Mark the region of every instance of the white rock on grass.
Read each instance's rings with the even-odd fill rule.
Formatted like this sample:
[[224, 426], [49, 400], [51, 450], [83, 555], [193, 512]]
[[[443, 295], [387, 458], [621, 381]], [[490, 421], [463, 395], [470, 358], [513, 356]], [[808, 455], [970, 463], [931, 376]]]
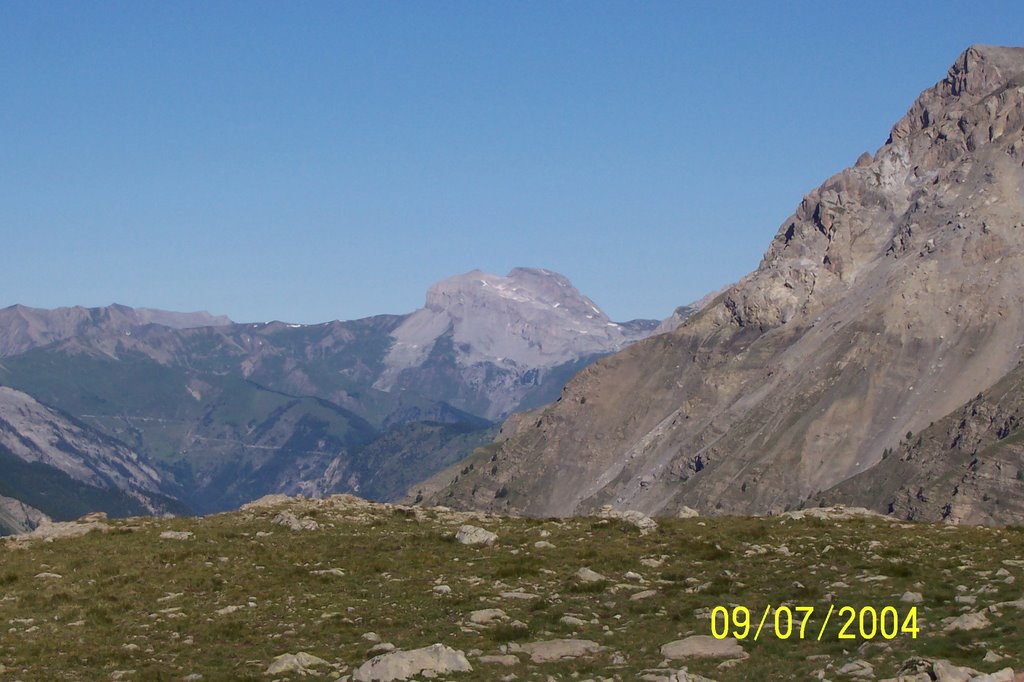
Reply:
[[966, 682], [975, 678], [982, 673], [969, 667], [958, 666], [945, 659], [940, 659], [933, 662], [931, 673], [939, 682]]
[[923, 596], [920, 592], [916, 592], [906, 591], [900, 598], [901, 602], [909, 603], [914, 604], [920, 604], [923, 600]]
[[48, 572], [42, 572], [35, 575], [34, 578], [39, 579], [62, 579], [62, 575], [56, 573]]
[[874, 679], [874, 673], [873, 666], [866, 661], [859, 659], [848, 663], [839, 668], [837, 672], [842, 675], [858, 678], [867, 678]]
[[193, 539], [194, 535], [191, 531], [162, 531], [159, 537], [162, 539], [185, 540]]
[[611, 505], [604, 505], [600, 510], [598, 514], [601, 518], [618, 519], [624, 521], [633, 525], [640, 530], [641, 535], [645, 535], [657, 530], [657, 523], [651, 518], [642, 512], [634, 510], [620, 511], [615, 510]]
[[309, 530], [311, 531], [319, 529], [319, 524], [313, 519], [306, 517], [300, 519], [293, 513], [289, 511], [282, 511], [273, 518], [272, 523], [284, 526], [294, 531]]
[[300, 652], [296, 654], [284, 654], [276, 657], [266, 670], [264, 675], [276, 675], [292, 673], [304, 676], [313, 672], [312, 668], [329, 665], [325, 660], [305, 652]]
[[589, 568], [585, 567], [578, 570], [575, 575], [578, 579], [585, 583], [591, 583], [609, 580], [607, 577]]
[[325, 576], [344, 577], [345, 575], [344, 570], [337, 568], [329, 568], [327, 569], [323, 569], [311, 570], [310, 573], [312, 575], [321, 576]]
[[530, 600], [539, 598], [539, 595], [532, 593], [518, 591], [500, 592], [500, 597], [504, 599], [521, 600]]
[[241, 506], [240, 510], [244, 511], [276, 506], [282, 505], [292, 501], [292, 498], [284, 494], [269, 494]]
[[7, 538], [8, 542], [17, 545], [29, 544], [36, 541], [51, 542], [60, 539], [82, 536], [94, 530], [105, 532], [110, 529], [110, 525], [102, 521], [107, 516], [99, 514], [89, 514], [76, 521], [66, 522], [48, 522], [45, 518], [41, 521], [40, 525], [30, 532], [16, 535]]
[[746, 658], [748, 654], [743, 649], [735, 638], [726, 638], [720, 640], [708, 635], [694, 635], [681, 640], [670, 642], [662, 646], [660, 650], [662, 656], [672, 660], [679, 660], [689, 658]]
[[990, 623], [984, 613], [978, 612], [961, 615], [960, 617], [946, 619], [945, 624], [944, 631], [948, 632], [957, 631], [966, 631], [982, 629], [988, 627]]
[[604, 647], [590, 640], [570, 639], [556, 639], [531, 643], [522, 645], [520, 650], [528, 654], [534, 663], [547, 663], [593, 655], [605, 651]]
[[494, 544], [498, 537], [495, 533], [491, 532], [479, 527], [466, 524], [462, 526], [456, 534], [455, 539], [460, 543], [466, 545], [481, 545], [490, 546]]
[[520, 661], [516, 656], [509, 654], [503, 655], [487, 655], [478, 657], [478, 662], [482, 664], [491, 665], [501, 665], [506, 667], [510, 667], [518, 665]]
[[438, 643], [428, 647], [407, 651], [395, 651], [377, 656], [361, 665], [353, 674], [353, 681], [358, 682], [391, 682], [395, 680], [406, 680], [419, 675], [424, 677], [455, 672], [469, 672], [473, 670], [464, 653]]
[[643, 590], [645, 591], [637, 592], [630, 596], [630, 601], [636, 601], [646, 599], [657, 595], [659, 593], [655, 590]]
[[479, 625], [488, 625], [508, 618], [507, 614], [503, 610], [494, 608], [473, 611], [469, 615], [470, 622]]

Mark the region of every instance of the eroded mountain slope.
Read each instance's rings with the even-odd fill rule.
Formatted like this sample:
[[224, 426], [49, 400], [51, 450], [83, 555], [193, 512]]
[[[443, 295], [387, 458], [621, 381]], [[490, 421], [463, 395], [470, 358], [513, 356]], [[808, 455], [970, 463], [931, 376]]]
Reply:
[[1024, 367], [1018, 367], [991, 388], [979, 394], [965, 405], [917, 434], [908, 432], [906, 441], [884, 453], [883, 460], [868, 470], [812, 498], [808, 503], [815, 505], [854, 499], [881, 512], [912, 520], [978, 524], [1024, 524], [1024, 441], [1020, 429], [1024, 415]]
[[489, 462], [450, 485], [433, 481], [437, 501], [542, 515], [579, 513], [606, 504], [664, 513], [685, 505], [708, 511], [755, 513], [779, 511], [871, 467], [909, 431], [917, 431], [954, 410], [1008, 373], [1019, 361], [1024, 340], [1024, 207], [1024, 49], [974, 46], [960, 56], [943, 81], [924, 92], [874, 156], [866, 155], [807, 195], [794, 214], [783, 223], [757, 269], [671, 333], [653, 337], [585, 369], [566, 386], [558, 405], [505, 423], [501, 448], [485, 454]]

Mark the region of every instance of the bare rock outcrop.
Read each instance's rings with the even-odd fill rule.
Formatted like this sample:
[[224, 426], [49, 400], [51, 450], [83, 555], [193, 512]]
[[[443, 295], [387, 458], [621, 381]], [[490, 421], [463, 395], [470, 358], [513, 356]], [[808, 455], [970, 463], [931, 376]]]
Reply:
[[52, 522], [49, 517], [37, 509], [26, 504], [19, 500], [8, 497], [0, 496], [0, 535], [25, 533], [33, 530], [43, 523]]

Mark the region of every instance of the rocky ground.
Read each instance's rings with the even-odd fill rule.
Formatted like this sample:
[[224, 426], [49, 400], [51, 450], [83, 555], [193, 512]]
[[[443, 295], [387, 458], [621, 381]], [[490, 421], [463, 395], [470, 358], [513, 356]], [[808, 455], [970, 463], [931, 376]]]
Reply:
[[[771, 518], [660, 518], [605, 512], [604, 517], [540, 520], [368, 503], [342, 495], [324, 500], [268, 498], [229, 514], [198, 518], [108, 520], [98, 515], [7, 539], [0, 548], [0, 680], [293, 680], [305, 677], [356, 681], [442, 678], [456, 680], [759, 680], [786, 679], [1022, 680], [1024, 665], [1024, 530], [896, 523], [875, 515], [817, 509]], [[894, 607], [901, 617], [917, 608], [916, 637], [903, 624], [894, 638], [863, 639], [855, 622], [852, 639], [839, 640], [841, 607]], [[750, 631], [719, 640], [712, 637], [711, 615], [717, 606], [750, 609]], [[799, 618], [787, 640], [774, 608], [814, 607], [801, 639]], [[773, 607], [762, 629], [757, 625], [767, 605]]]

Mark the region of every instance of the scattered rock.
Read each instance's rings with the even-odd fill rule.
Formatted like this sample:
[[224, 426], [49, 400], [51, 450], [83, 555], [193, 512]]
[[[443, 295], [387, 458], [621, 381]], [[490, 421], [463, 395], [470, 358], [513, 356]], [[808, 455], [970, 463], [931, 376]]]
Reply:
[[683, 506], [677, 513], [677, 517], [682, 519], [699, 517], [700, 515], [698, 511], [694, 509], [687, 506]]
[[279, 506], [290, 502], [294, 499], [284, 494], [269, 494], [241, 506], [240, 509], [244, 511]]
[[50, 572], [42, 572], [33, 576], [37, 579], [62, 579], [62, 575], [56, 573]]
[[353, 674], [354, 682], [391, 682], [395, 680], [406, 680], [418, 675], [429, 676], [454, 672], [469, 672], [474, 670], [462, 652], [437, 643], [428, 647], [406, 651], [395, 651], [377, 656], [361, 665]]
[[545, 540], [541, 540], [534, 543], [534, 547], [537, 549], [554, 549], [555, 545]]
[[890, 522], [895, 522], [897, 519], [860, 507], [850, 507], [842, 505], [837, 505], [829, 507], [814, 507], [800, 510], [796, 510], [782, 513], [781, 518], [798, 519], [811, 518], [827, 520], [843, 520], [857, 518], [868, 518]]
[[435, 594], [442, 595], [446, 595], [451, 594], [452, 590], [450, 586], [444, 584], [440, 585], [437, 585], [432, 588], [432, 590]]
[[108, 531], [111, 526], [103, 521], [107, 516], [94, 515], [90, 514], [76, 521], [66, 522], [50, 522], [46, 519], [41, 519], [39, 525], [31, 532], [19, 534], [7, 539], [15, 546], [29, 544], [37, 541], [50, 542], [60, 539], [78, 537], [96, 530], [103, 532]]
[[492, 546], [498, 537], [495, 533], [491, 532], [479, 527], [466, 524], [460, 527], [459, 531], [456, 533], [455, 538], [459, 543], [466, 545], [479, 545]]
[[907, 591], [901, 596], [900, 601], [905, 603], [918, 604], [923, 601], [923, 595], [918, 592], [913, 592]]

